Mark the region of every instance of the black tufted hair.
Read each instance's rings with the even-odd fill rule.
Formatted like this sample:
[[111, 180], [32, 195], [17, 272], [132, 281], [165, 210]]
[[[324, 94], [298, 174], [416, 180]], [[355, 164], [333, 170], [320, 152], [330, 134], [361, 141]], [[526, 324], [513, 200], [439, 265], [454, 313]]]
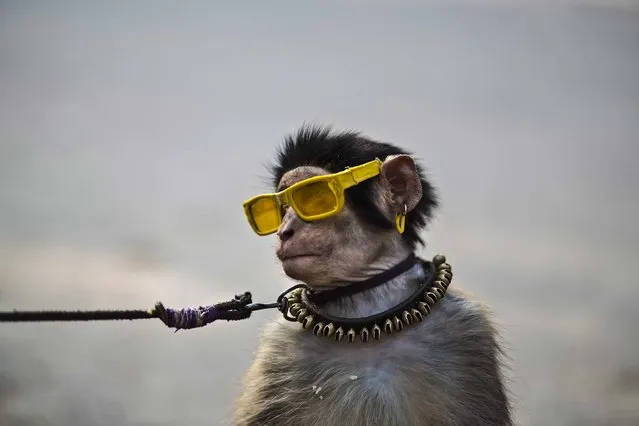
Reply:
[[[342, 171], [347, 167], [353, 167], [379, 158], [383, 162], [388, 155], [411, 154], [392, 144], [375, 141], [353, 131], [333, 132], [330, 127], [304, 125], [295, 134], [287, 135], [276, 154], [275, 164], [271, 166], [272, 183], [275, 188], [285, 173], [300, 166], [311, 166], [320, 167], [332, 173]], [[414, 250], [418, 244], [424, 244], [418, 232], [425, 227], [432, 217], [434, 211], [438, 206], [438, 199], [435, 188], [425, 179], [422, 167], [416, 163], [417, 171], [421, 180], [423, 195], [415, 208], [407, 216], [403, 240]], [[377, 208], [372, 190], [373, 180], [368, 180], [346, 190], [346, 200], [359, 218], [366, 222], [384, 229], [392, 229], [395, 225]]]

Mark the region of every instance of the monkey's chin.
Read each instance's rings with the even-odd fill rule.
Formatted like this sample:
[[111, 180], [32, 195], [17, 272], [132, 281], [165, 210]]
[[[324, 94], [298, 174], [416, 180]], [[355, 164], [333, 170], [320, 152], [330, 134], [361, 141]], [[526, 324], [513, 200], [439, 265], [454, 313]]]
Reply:
[[313, 255], [306, 255], [304, 256], [299, 256], [283, 259], [281, 262], [283, 270], [287, 276], [293, 279], [305, 282], [312, 276], [314, 275], [314, 270], [319, 256]]

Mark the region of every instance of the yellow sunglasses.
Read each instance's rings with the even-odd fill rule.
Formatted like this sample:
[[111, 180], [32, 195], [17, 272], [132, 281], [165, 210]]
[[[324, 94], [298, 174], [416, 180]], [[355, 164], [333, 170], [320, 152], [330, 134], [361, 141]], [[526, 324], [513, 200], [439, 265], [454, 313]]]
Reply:
[[258, 195], [249, 199], [243, 203], [244, 212], [253, 230], [260, 236], [271, 234], [277, 231], [282, 221], [284, 206], [290, 206], [302, 220], [309, 222], [324, 219], [337, 214], [344, 207], [344, 190], [358, 184], [379, 174], [382, 163], [378, 158], [370, 162], [354, 167], [347, 167], [344, 171], [332, 174], [316, 176], [303, 180], [292, 185], [281, 192]]

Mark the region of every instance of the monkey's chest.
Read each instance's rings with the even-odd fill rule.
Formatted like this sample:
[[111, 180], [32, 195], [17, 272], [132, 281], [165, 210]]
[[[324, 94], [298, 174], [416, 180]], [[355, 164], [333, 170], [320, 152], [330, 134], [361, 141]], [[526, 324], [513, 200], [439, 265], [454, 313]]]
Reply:
[[360, 402], [368, 397], [376, 400], [380, 395], [400, 392], [405, 387], [410, 374], [405, 364], [405, 354], [403, 348], [388, 344], [363, 346], [334, 345], [326, 346], [320, 345], [312, 350], [301, 351], [293, 356], [293, 361], [283, 373], [280, 379], [282, 392], [288, 392], [297, 399], [316, 402], [339, 400], [343, 402], [356, 399]]
[[[281, 420], [289, 414], [291, 419], [296, 419], [290, 424], [321, 424], [325, 425], [360, 424], [415, 424], [406, 417], [414, 414], [408, 408], [411, 404], [411, 395], [407, 394], [410, 384], [410, 376], [406, 369], [400, 368], [394, 357], [379, 351], [375, 354], [350, 350], [340, 354], [317, 352], [302, 359], [298, 358], [287, 367], [279, 370], [277, 377], [271, 376], [273, 386], [265, 394], [265, 411]], [[371, 422], [361, 422], [370, 416]]]

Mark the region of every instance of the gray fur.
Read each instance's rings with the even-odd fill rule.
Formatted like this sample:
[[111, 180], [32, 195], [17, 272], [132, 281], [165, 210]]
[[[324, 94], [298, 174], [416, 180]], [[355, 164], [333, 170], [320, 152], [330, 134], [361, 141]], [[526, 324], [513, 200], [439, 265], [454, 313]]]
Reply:
[[[333, 342], [302, 329], [299, 323], [291, 323], [280, 318], [265, 329], [254, 363], [245, 377], [245, 390], [239, 399], [235, 419], [235, 425], [452, 425], [511, 425], [510, 413], [499, 362], [501, 355], [494, 327], [485, 306], [468, 299], [454, 289], [454, 280], [446, 296], [423, 321], [391, 336], [383, 336], [382, 340], [366, 343]], [[356, 317], [389, 308], [412, 292], [407, 279], [420, 273], [416, 268], [383, 286], [332, 304], [325, 311], [337, 315]]]
[[[361, 425], [502, 426], [511, 424], [509, 409], [501, 375], [500, 350], [488, 311], [479, 303], [471, 301], [456, 290], [454, 280], [448, 292], [423, 321], [379, 341], [348, 343], [315, 336], [300, 325], [280, 318], [265, 329], [255, 359], [246, 376], [244, 390], [238, 401], [234, 422], [237, 426], [256, 425], [307, 425], [346, 426]], [[378, 229], [360, 221], [348, 205], [338, 215], [321, 221], [303, 223], [289, 207], [277, 233], [276, 253], [289, 277], [304, 282], [316, 291], [345, 286], [378, 274], [403, 260], [412, 250], [395, 230]], [[398, 210], [414, 208], [423, 193], [414, 163], [408, 155], [384, 159], [381, 176], [373, 188], [379, 208], [391, 221]], [[382, 312], [407, 299], [415, 289], [409, 282], [424, 272], [417, 266], [384, 285], [323, 306], [322, 311], [337, 316], [356, 318]], [[326, 173], [323, 169], [302, 166], [288, 172], [280, 179], [280, 188], [314, 175]]]

